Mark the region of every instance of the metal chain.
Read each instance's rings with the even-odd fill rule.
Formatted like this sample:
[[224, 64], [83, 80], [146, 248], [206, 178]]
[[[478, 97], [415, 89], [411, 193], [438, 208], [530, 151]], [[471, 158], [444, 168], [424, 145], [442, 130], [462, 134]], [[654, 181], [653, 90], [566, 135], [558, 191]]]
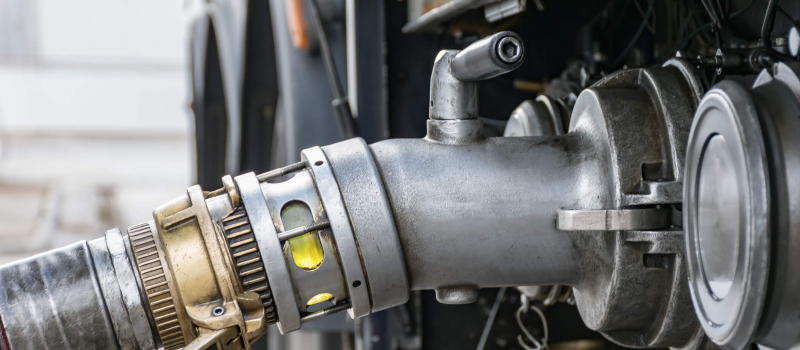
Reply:
[[[535, 345], [531, 346], [526, 343], [522, 335], [518, 335], [517, 339], [520, 346], [527, 350], [546, 350], [548, 347], [547, 340], [548, 342], [548, 325], [544, 314], [537, 306], [533, 305], [529, 299], [525, 294], [521, 294], [521, 305], [516, 314], [516, 320], [524, 335]], [[530, 310], [534, 311], [540, 318], [542, 322], [544, 335], [541, 342], [536, 340], [528, 330], [521, 318], [521, 315], [528, 312]]]

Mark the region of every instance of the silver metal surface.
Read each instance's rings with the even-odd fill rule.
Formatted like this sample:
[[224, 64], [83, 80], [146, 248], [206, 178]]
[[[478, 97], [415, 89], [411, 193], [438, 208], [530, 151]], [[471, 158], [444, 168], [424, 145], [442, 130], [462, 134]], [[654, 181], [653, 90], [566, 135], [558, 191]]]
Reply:
[[120, 350], [135, 350], [139, 349], [127, 310], [123, 301], [119, 285], [115, 274], [111, 256], [107, 248], [106, 239], [100, 238], [88, 242], [89, 248], [91, 252], [93, 264], [98, 277], [99, 284], [113, 325]]
[[[412, 289], [434, 289], [447, 301], [447, 292], [512, 285], [565, 285], [574, 287], [576, 304], [586, 325], [618, 343], [633, 347], [687, 347], [700, 327], [693, 316], [683, 257], [683, 234], [672, 218], [680, 214], [671, 206], [682, 201], [684, 148], [697, 96], [690, 73], [677, 65], [629, 70], [607, 76], [578, 97], [570, 121], [570, 133], [559, 136], [519, 138], [489, 138], [466, 142], [441, 142], [429, 137], [422, 140], [389, 140], [370, 145], [392, 208]], [[596, 232], [612, 228], [623, 229], [596, 235], [558, 230], [554, 224], [560, 210], [603, 210], [599, 224], [590, 227]], [[346, 184], [336, 173], [341, 187]]]
[[133, 268], [126, 249], [126, 245], [119, 229], [113, 229], [106, 232], [105, 240], [112, 259], [117, 280], [121, 293], [122, 299], [126, 307], [128, 316], [139, 347], [143, 350], [156, 348], [151, 326], [147, 316]]
[[470, 45], [456, 54], [451, 63], [451, 74], [461, 81], [476, 81], [489, 79], [516, 69], [523, 63], [526, 54], [522, 38], [513, 32], [503, 31], [486, 37]]
[[[381, 174], [392, 209], [413, 290], [437, 289], [458, 286], [491, 287], [509, 285], [561, 284], [578, 285], [580, 278], [580, 252], [575, 249], [577, 234], [557, 231], [554, 224], [559, 208], [581, 206], [586, 208], [610, 206], [604, 162], [591, 156], [591, 145], [584, 142], [580, 135], [574, 134], [556, 138], [489, 138], [479, 144], [451, 145], [422, 140], [387, 140], [370, 146]], [[587, 154], [576, 158], [571, 154]]]
[[262, 182], [282, 176], [305, 168], [305, 164], [303, 162], [299, 162], [290, 165], [263, 173], [256, 176], [259, 182]]
[[331, 225], [327, 220], [323, 220], [310, 225], [303, 226], [283, 232], [278, 233], [278, 237], [281, 242], [300, 236], [309, 232], [327, 228]]
[[233, 212], [234, 208], [228, 195], [220, 196], [210, 197], [206, 199], [206, 205], [208, 209], [210, 215], [213, 221], [217, 222], [226, 216]]
[[353, 231], [363, 263], [372, 304], [370, 309], [374, 312], [405, 303], [409, 297], [409, 280], [406, 271], [406, 264], [394, 220], [393, 209], [390, 205], [389, 195], [384, 188], [380, 173], [369, 146], [361, 138], [355, 138], [321, 148], [329, 162], [342, 196], [343, 202], [352, 224]]
[[240, 191], [243, 204], [255, 235], [274, 298], [278, 316], [278, 327], [282, 334], [300, 328], [300, 316], [290, 275], [284, 257], [282, 246], [277, 237], [277, 233], [266, 201], [254, 173], [248, 173], [233, 178]]
[[671, 58], [661, 66], [664, 67], [673, 67], [679, 70], [688, 84], [695, 101], [694, 105], [699, 104], [706, 90], [695, 72], [695, 68], [685, 60], [680, 58]]
[[443, 143], [453, 144], [468, 143], [479, 141], [484, 138], [483, 129], [484, 125], [482, 120], [477, 119], [457, 120], [431, 120], [427, 120], [427, 133], [426, 138], [432, 140]]
[[800, 258], [800, 184], [797, 180], [800, 176], [800, 121], [797, 117], [800, 113], [800, 81], [797, 74], [786, 64], [778, 63], [771, 69], [772, 78], [754, 86], [752, 94], [757, 102], [766, 139], [771, 160], [770, 179], [773, 219], [771, 223], [772, 257], [770, 264], [770, 288], [759, 329], [759, 344], [773, 349], [796, 348], [800, 343], [800, 318], [796, 317], [800, 305]]
[[479, 288], [476, 286], [457, 286], [453, 287], [443, 287], [435, 289], [435, 292], [437, 301], [444, 304], [455, 305], [469, 304], [477, 301], [479, 294]]
[[[287, 266], [291, 276], [296, 299], [301, 314], [307, 311], [307, 302], [313, 297], [321, 293], [329, 293], [337, 300], [343, 300], [346, 295], [346, 289], [338, 257], [332, 244], [333, 236], [326, 230], [319, 233], [320, 242], [323, 250], [323, 260], [318, 267], [310, 270], [303, 269], [296, 264], [292, 254], [291, 243], [282, 244]], [[311, 174], [310, 170], [304, 169], [295, 172], [291, 178], [283, 182], [277, 183], [262, 182], [260, 186], [267, 203], [275, 227], [283, 233], [288, 227], [283, 224], [283, 209], [292, 203], [301, 202], [307, 206], [314, 222], [326, 220], [326, 214]]]
[[348, 302], [342, 304], [336, 305], [328, 308], [311, 313], [303, 317], [301, 320], [304, 323], [310, 322], [327, 316], [333, 314], [347, 310], [352, 309]]
[[495, 3], [484, 6], [484, 15], [487, 21], [491, 23], [520, 13], [525, 11], [527, 2], [526, 0], [505, 0]]
[[458, 79], [451, 73], [451, 63], [459, 51], [451, 50], [444, 50], [439, 52], [435, 60], [431, 77], [430, 88], [430, 98], [429, 119], [443, 120], [462, 119], [477, 119], [478, 115], [478, 87], [476, 82], [465, 82]]
[[324, 230], [319, 233], [321, 245], [324, 257], [319, 266], [311, 270], [307, 270], [295, 265], [293, 253], [290, 247], [291, 242], [284, 244], [284, 253], [289, 271], [291, 275], [297, 302], [302, 315], [308, 312], [308, 302], [314, 297], [324, 293], [329, 294], [333, 296], [332, 300], [337, 302], [346, 300], [348, 295], [346, 283], [340, 267], [340, 261], [336, 253], [333, 235], [329, 230]]
[[640, 230], [668, 228], [671, 223], [670, 208], [643, 208], [639, 209], [599, 210], [559, 210], [557, 218], [557, 229], [564, 231], [606, 231], [629, 230]]
[[569, 110], [563, 102], [545, 95], [540, 95], [534, 100], [528, 100], [524, 101], [513, 111], [504, 131], [504, 137], [541, 136], [548, 136], [561, 135], [565, 133], [569, 118], [568, 112]]
[[[684, 226], [687, 235], [686, 244], [690, 286], [696, 312], [707, 335], [716, 343], [727, 349], [741, 349], [747, 347], [754, 337], [765, 298], [770, 254], [769, 220], [770, 196], [765, 144], [755, 107], [749, 93], [737, 83], [724, 80], [706, 94], [697, 110], [692, 129], [687, 153], [684, 201]], [[722, 251], [717, 248], [738, 249], [734, 251]]]
[[[570, 118], [569, 113], [570, 110], [563, 101], [551, 98], [545, 95], [541, 95], [536, 98], [536, 102], [537, 102], [545, 107], [551, 120], [553, 135], [561, 135], [565, 133]], [[575, 99], [578, 97], [573, 95]]]
[[113, 324], [108, 313], [87, 242], [83, 241], [5, 265], [0, 267], [0, 284], [4, 288], [0, 295], [0, 310], [7, 340], [12, 350], [96, 350], [119, 349]]
[[508, 137], [537, 136], [550, 136], [559, 134], [563, 134], [563, 126], [561, 133], [555, 133], [553, 126], [552, 119], [544, 105], [535, 101], [527, 100], [521, 103], [513, 112], [507, 123], [503, 136]]
[[329, 162], [321, 148], [316, 147], [303, 150], [302, 156], [314, 178], [315, 184], [332, 229], [343, 271], [350, 300], [351, 309], [347, 313], [353, 318], [359, 317], [369, 314], [372, 308], [365, 275], [359, 250], [343, 199]]
[[734, 167], [736, 163], [732, 158], [727, 143], [723, 135], [712, 135], [706, 142], [705, 149], [699, 167], [701, 171], [698, 176], [697, 206], [697, 228], [702, 267], [706, 275], [708, 286], [713, 295], [720, 299], [724, 299], [732, 286], [734, 276], [738, 262], [741, 231], [740, 223], [743, 200], [740, 196], [736, 169]]
[[427, 137], [432, 140], [447, 143], [454, 143], [474, 142], [483, 139], [483, 124], [478, 119], [478, 90], [477, 81], [494, 77], [517, 68], [523, 62], [525, 53], [521, 38], [513, 32], [500, 32], [480, 40], [461, 51], [444, 50], [439, 53], [435, 61], [430, 84], [430, 105]]
[[516, 37], [510, 36], [501, 38], [496, 47], [497, 54], [501, 61], [508, 64], [513, 64], [518, 62], [522, 59], [523, 55], [523, 46], [520, 40]]

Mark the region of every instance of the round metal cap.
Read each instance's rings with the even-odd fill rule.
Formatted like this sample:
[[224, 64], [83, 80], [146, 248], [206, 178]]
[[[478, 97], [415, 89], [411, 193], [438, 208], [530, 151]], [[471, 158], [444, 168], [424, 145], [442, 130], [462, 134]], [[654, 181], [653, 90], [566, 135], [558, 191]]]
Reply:
[[512, 36], [508, 36], [501, 38], [497, 45], [497, 50], [499, 58], [504, 62], [510, 64], [516, 63], [522, 58], [523, 54], [523, 47], [520, 41], [516, 37]]
[[741, 349], [751, 342], [756, 330], [766, 294], [770, 250], [768, 229], [769, 191], [765, 146], [757, 114], [749, 93], [740, 84], [724, 80], [709, 91], [701, 101], [694, 119], [687, 149], [684, 194], [684, 223], [691, 294], [696, 312], [706, 333], [712, 341], [726, 349]]
[[800, 307], [800, 242], [800, 180], [800, 141], [800, 82], [797, 73], [789, 66], [783, 63], [777, 63], [772, 67], [770, 75], [766, 70], [759, 78], [751, 93], [759, 110], [764, 136], [768, 146], [768, 158], [770, 166], [771, 210], [770, 221], [771, 239], [770, 275], [769, 290], [760, 322], [757, 341], [760, 346], [772, 349], [795, 349], [800, 343], [800, 318], [798, 314]]

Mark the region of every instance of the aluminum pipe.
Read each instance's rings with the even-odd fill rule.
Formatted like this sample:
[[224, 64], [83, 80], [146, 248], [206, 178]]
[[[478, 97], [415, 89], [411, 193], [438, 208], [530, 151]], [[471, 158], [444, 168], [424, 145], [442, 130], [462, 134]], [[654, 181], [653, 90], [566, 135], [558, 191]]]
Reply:
[[462, 81], [476, 81], [489, 79], [516, 69], [522, 64], [526, 53], [521, 37], [514, 32], [503, 31], [479, 40], [458, 53], [452, 61], [452, 75]]
[[460, 286], [477, 288], [519, 285], [558, 284], [577, 285], [580, 280], [581, 250], [575, 249], [579, 235], [557, 231], [553, 221], [559, 208], [594, 208], [606, 207], [605, 199], [609, 198], [604, 181], [603, 164], [594, 157], [574, 157], [575, 154], [589, 153], [590, 144], [582, 141], [578, 134], [561, 138], [494, 138], [482, 143], [462, 146], [447, 145], [423, 140], [393, 140], [377, 143], [371, 147], [389, 195], [407, 264], [412, 289], [437, 289]]

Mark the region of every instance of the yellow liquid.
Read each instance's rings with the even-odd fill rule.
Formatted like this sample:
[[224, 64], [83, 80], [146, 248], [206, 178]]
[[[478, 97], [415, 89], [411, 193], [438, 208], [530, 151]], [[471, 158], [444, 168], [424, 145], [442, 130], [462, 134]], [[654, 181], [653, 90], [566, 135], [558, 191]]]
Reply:
[[[319, 236], [318, 231], [313, 231], [288, 240], [294, 261], [297, 266], [305, 270], [314, 270], [322, 264], [324, 257], [324, 253]], [[292, 202], [283, 207], [281, 214], [281, 218], [284, 226], [284, 230], [288, 230], [313, 223], [313, 217], [309, 208], [303, 202]]]
[[332, 295], [328, 293], [322, 293], [313, 297], [307, 302], [307, 306], [309, 306], [323, 302], [329, 300], [333, 298], [333, 295]]
[[291, 239], [287, 242], [289, 242], [295, 264], [299, 267], [306, 270], [313, 270], [320, 266], [324, 258], [324, 254], [317, 231], [314, 231]]

